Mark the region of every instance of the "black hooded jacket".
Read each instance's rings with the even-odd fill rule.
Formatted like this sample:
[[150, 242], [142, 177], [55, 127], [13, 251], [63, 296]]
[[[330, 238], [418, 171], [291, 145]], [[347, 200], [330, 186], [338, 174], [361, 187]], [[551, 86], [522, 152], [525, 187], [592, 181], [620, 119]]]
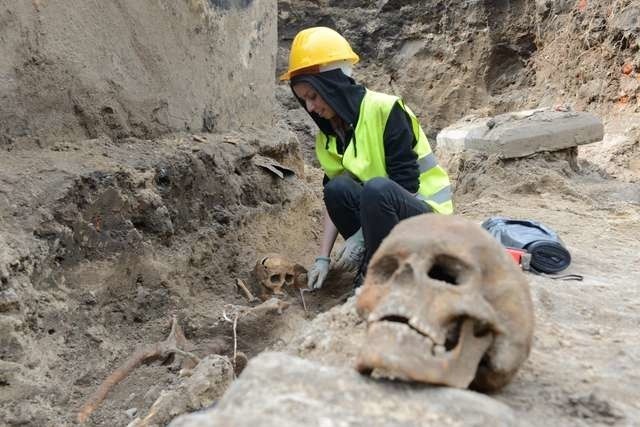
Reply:
[[[334, 130], [329, 121], [314, 113], [309, 113], [322, 132], [328, 135], [335, 135], [338, 142], [338, 153], [343, 154], [350, 140], [356, 144], [354, 148], [357, 156], [357, 145], [365, 142], [352, 140], [353, 132], [358, 123], [360, 107], [366, 92], [365, 87], [357, 84], [353, 79], [346, 76], [341, 70], [337, 69], [315, 74], [310, 74], [297, 76], [291, 79], [291, 86], [303, 82], [310, 84], [323, 99], [347, 125], [348, 131], [343, 140]], [[386, 166], [388, 177], [413, 194], [419, 189], [419, 168], [413, 148], [417, 142], [413, 132], [410, 118], [397, 102], [391, 111], [386, 124], [383, 135]], [[294, 95], [306, 110], [306, 103], [294, 93]], [[325, 176], [324, 183], [328, 182], [328, 177]]]

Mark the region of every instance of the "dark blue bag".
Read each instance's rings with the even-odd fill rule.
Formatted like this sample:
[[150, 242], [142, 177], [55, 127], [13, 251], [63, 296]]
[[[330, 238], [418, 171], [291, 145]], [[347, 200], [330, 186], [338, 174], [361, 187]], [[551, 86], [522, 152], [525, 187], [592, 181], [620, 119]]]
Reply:
[[571, 262], [571, 256], [558, 235], [552, 230], [539, 222], [528, 220], [518, 220], [499, 217], [492, 217], [482, 223], [482, 227], [491, 234], [506, 247], [522, 249], [528, 252], [531, 256], [530, 267], [536, 271], [551, 274], [557, 273], [567, 268]]

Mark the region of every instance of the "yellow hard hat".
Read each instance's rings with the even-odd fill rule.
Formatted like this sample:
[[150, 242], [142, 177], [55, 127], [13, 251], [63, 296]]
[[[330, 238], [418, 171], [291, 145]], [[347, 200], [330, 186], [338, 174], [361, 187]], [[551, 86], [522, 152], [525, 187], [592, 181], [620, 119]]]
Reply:
[[289, 59], [289, 67], [287, 72], [280, 76], [280, 80], [290, 80], [293, 76], [307, 72], [318, 72], [320, 66], [339, 61], [347, 61], [355, 65], [359, 60], [358, 54], [354, 53], [347, 40], [334, 30], [326, 27], [313, 27], [300, 31], [294, 38], [291, 49]]

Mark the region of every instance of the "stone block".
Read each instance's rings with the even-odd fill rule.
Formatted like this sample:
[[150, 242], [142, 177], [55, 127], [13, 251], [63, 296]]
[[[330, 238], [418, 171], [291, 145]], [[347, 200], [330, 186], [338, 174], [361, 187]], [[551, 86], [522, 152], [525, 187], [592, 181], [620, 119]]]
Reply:
[[603, 140], [604, 128], [602, 120], [591, 113], [567, 111], [556, 111], [545, 109], [538, 109], [504, 114], [489, 118], [468, 117], [442, 130], [437, 137], [438, 150], [449, 153], [473, 150], [498, 155], [503, 158], [513, 158], [524, 157], [535, 153], [556, 151]]
[[512, 410], [505, 405], [484, 395], [465, 390], [377, 380], [362, 376], [350, 369], [329, 367], [282, 353], [263, 353], [251, 360], [239, 379], [237, 379], [215, 407], [205, 411], [177, 417], [169, 427], [242, 426], [284, 427], [299, 426], [462, 426], [515, 426], [519, 424]]

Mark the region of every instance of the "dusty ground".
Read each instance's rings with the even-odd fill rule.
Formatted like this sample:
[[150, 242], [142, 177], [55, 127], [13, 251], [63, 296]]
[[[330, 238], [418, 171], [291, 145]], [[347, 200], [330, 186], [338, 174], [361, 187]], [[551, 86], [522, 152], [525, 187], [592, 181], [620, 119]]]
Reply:
[[[108, 139], [55, 146], [51, 149], [34, 151], [30, 146], [4, 153], [0, 189], [2, 197], [2, 292], [0, 301], [2, 328], [2, 421], [9, 425], [65, 425], [72, 422], [75, 411], [102, 379], [140, 345], [162, 340], [169, 332], [170, 314], [178, 314], [189, 340], [202, 347], [212, 343], [218, 354], [232, 353], [232, 326], [221, 319], [224, 304], [247, 304], [235, 289], [235, 278], [249, 279], [249, 273], [259, 255], [270, 252], [302, 254], [313, 237], [310, 228], [317, 199], [303, 178], [281, 180], [250, 161], [259, 152], [296, 167], [301, 165], [296, 147], [271, 135], [259, 134], [252, 141], [233, 135], [209, 136], [209, 141], [197, 142], [188, 135], [157, 141], [130, 140], [114, 144]], [[152, 404], [162, 389], [178, 380], [175, 374], [162, 367], [143, 367], [123, 383], [91, 421], [98, 425], [120, 425], [128, 422], [124, 410], [134, 407], [142, 412]], [[259, 328], [240, 337], [237, 349], [250, 355], [287, 334], [289, 325], [266, 322]], [[292, 313], [305, 317], [297, 301]], [[260, 145], [259, 139], [271, 141], [271, 146]], [[306, 264], [310, 258], [304, 255], [299, 261]], [[262, 327], [272, 328], [274, 333], [265, 333]], [[315, 310], [314, 297], [308, 297]]]
[[[639, 144], [637, 130], [625, 135], [609, 133], [604, 142], [581, 148], [578, 158], [579, 168], [575, 168], [575, 153], [536, 156], [523, 160], [506, 162], [473, 156], [465, 162], [456, 159], [459, 168], [456, 196], [458, 214], [480, 221], [495, 215], [540, 220], [557, 231], [570, 249], [574, 261], [566, 272], [584, 275], [584, 281], [560, 281], [529, 274], [536, 315], [536, 326], [532, 353], [513, 382], [492, 397], [509, 405], [526, 425], [639, 425], [640, 407], [638, 400], [640, 373], [637, 329], [639, 324], [640, 284], [639, 232], [640, 228]], [[323, 315], [284, 348], [297, 355], [337, 366], [353, 365], [364, 335], [364, 323], [357, 317], [352, 300], [348, 304]]]
[[[556, 229], [572, 252], [573, 262], [567, 271], [584, 275], [584, 282], [556, 281], [531, 275], [536, 313], [536, 327], [534, 349], [528, 362], [517, 379], [496, 397], [522, 412], [532, 424], [544, 424], [539, 420], [560, 417], [554, 424], [607, 424], [636, 425], [640, 420], [640, 406], [637, 401], [640, 354], [637, 347], [638, 307], [640, 300], [639, 215], [640, 197], [637, 131], [633, 131], [623, 143], [615, 133], [609, 133], [603, 143], [580, 149], [579, 170], [573, 171], [566, 161], [554, 159], [521, 161], [501, 167], [480, 167], [481, 176], [468, 175], [475, 181], [468, 193], [459, 198], [459, 213], [480, 220], [495, 215], [538, 219]], [[619, 152], [607, 161], [602, 158], [603, 152]], [[462, 177], [460, 183], [463, 187], [467, 178]]]
[[[310, 148], [312, 125], [282, 86], [275, 93], [283, 106], [278, 115], [298, 137], [246, 128], [235, 134], [207, 135], [204, 143], [185, 133], [154, 140], [118, 137], [43, 144], [26, 138], [0, 146], [0, 426], [74, 425], [75, 412], [100, 382], [141, 344], [163, 340], [169, 331], [170, 314], [177, 314], [198, 355], [214, 352], [229, 357], [233, 351], [233, 327], [221, 317], [227, 304], [248, 305], [233, 287], [236, 277], [250, 281], [249, 273], [259, 255], [278, 251], [308, 266], [317, 252], [320, 217], [319, 173]], [[637, 121], [638, 53], [635, 5], [632, 1], [603, 2], [544, 2], [486, 2], [472, 7], [455, 0], [433, 7], [424, 2], [366, 1], [280, 2], [281, 37], [286, 44], [296, 25], [333, 24], [351, 37], [364, 60], [360, 75], [371, 87], [405, 93], [411, 106], [424, 118], [430, 135], [470, 111], [498, 112], [514, 108], [566, 103], [602, 114], [606, 121], [606, 141], [581, 148], [577, 159], [566, 155], [544, 155], [509, 163], [486, 158], [445, 159], [456, 182], [456, 212], [479, 221], [497, 215], [538, 219], [558, 231], [575, 257], [569, 272], [584, 274], [584, 282], [566, 282], [531, 276], [537, 323], [532, 354], [513, 383], [493, 397], [510, 405], [531, 425], [637, 425], [640, 421], [640, 357], [637, 332], [640, 325], [640, 134], [630, 126]], [[362, 326], [347, 304], [313, 319], [344, 300], [350, 276], [335, 271], [322, 293], [306, 296], [311, 313], [305, 313], [294, 295], [285, 314], [239, 325], [237, 348], [250, 357], [265, 348], [284, 348], [330, 364], [350, 364]], [[163, 390], [177, 389], [181, 381], [175, 364], [142, 366], [116, 387], [90, 420], [89, 425], [127, 425], [133, 411], [144, 415]], [[251, 162], [256, 153], [275, 159], [296, 170], [297, 176], [282, 180]]]
[[[76, 410], [107, 374], [117, 367], [138, 345], [162, 340], [168, 333], [170, 313], [179, 314], [187, 336], [202, 354], [210, 351], [231, 356], [233, 339], [231, 325], [221, 318], [226, 304], [248, 305], [232, 286], [236, 276], [249, 280], [249, 272], [259, 254], [278, 251], [308, 266], [318, 245], [315, 232], [319, 218], [318, 171], [307, 167], [306, 179], [282, 180], [241, 160], [254, 150], [272, 154], [279, 151], [234, 137], [212, 136], [203, 144], [186, 137], [159, 141], [111, 145], [86, 151], [73, 144], [33, 156], [32, 149], [16, 150], [5, 154], [11, 159], [2, 175], [4, 237], [13, 239], [5, 247], [26, 251], [3, 279], [3, 345], [2, 378], [3, 420], [6, 425], [71, 425]], [[640, 271], [638, 258], [640, 153], [637, 130], [625, 134], [610, 132], [604, 142], [581, 148], [577, 164], [570, 154], [545, 155], [509, 163], [475, 156], [450, 163], [452, 175], [457, 178], [456, 200], [458, 213], [480, 221], [495, 214], [541, 220], [559, 232], [575, 258], [569, 271], [586, 276], [584, 282], [565, 282], [530, 276], [537, 315], [534, 350], [514, 382], [494, 397], [510, 405], [533, 425], [547, 425], [550, 418], [557, 425], [634, 425], [640, 418], [637, 400], [640, 356], [637, 346]], [[321, 294], [306, 296], [312, 314], [305, 314], [296, 298], [289, 298], [292, 305], [283, 315], [239, 326], [238, 349], [250, 356], [265, 348], [293, 348], [299, 355], [333, 364], [351, 364], [363, 326], [348, 306], [333, 310], [310, 324], [314, 313], [324, 312], [342, 300], [349, 278], [337, 272]], [[175, 365], [142, 366], [115, 389], [90, 420], [90, 425], [127, 425], [132, 407], [143, 415], [160, 394], [181, 384]], [[162, 196], [153, 210], [166, 206], [173, 230], [161, 221], [143, 223], [135, 220], [144, 209], [145, 189]], [[202, 209], [200, 203], [216, 195], [229, 199], [226, 212]], [[90, 224], [99, 212], [116, 212], [102, 216], [103, 234], [91, 240]], [[279, 158], [296, 165], [296, 147], [281, 145]], [[220, 158], [226, 159], [200, 176], [196, 158], [205, 162]], [[181, 190], [186, 185], [202, 189], [202, 196], [184, 199]], [[161, 190], [162, 164], [172, 171], [167, 193]], [[267, 182], [273, 185], [257, 202], [254, 187]], [[118, 245], [124, 235], [132, 248], [122, 253]], [[16, 291], [20, 301], [10, 305], [7, 290]], [[241, 163], [248, 173], [226, 175]], [[182, 206], [190, 206], [185, 216], [179, 215]], [[131, 165], [132, 151], [140, 159]], [[28, 248], [27, 241], [40, 246]]]

